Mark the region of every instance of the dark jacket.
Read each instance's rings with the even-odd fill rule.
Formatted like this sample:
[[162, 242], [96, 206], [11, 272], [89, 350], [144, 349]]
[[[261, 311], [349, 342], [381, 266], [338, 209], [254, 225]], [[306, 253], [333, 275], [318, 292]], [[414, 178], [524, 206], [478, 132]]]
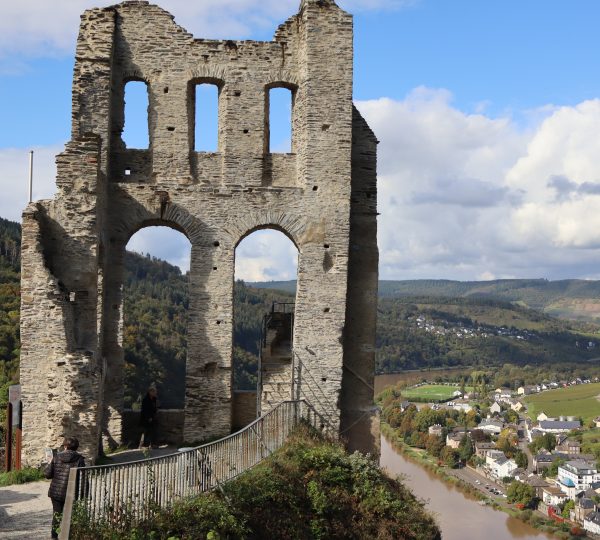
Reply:
[[72, 450], [66, 450], [59, 453], [54, 456], [51, 463], [46, 467], [45, 474], [46, 478], [52, 479], [48, 493], [48, 496], [59, 501], [65, 501], [70, 469], [76, 467], [85, 467], [84, 457], [80, 454]]
[[147, 393], [142, 402], [141, 409], [140, 424], [146, 427], [152, 424], [157, 413], [157, 399], [152, 397]]

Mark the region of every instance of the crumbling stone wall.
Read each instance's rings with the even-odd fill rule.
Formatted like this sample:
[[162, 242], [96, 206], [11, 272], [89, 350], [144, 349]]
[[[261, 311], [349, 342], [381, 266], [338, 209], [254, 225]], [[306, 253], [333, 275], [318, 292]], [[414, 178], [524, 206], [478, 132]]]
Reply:
[[[142, 227], [164, 224], [184, 233], [191, 243], [189, 332], [183, 438], [189, 441], [227, 434], [232, 426], [232, 372], [233, 289], [235, 248], [244, 237], [260, 228], [274, 228], [286, 234], [299, 249], [294, 349], [328, 399], [315, 404], [351, 439], [370, 432], [377, 278], [375, 138], [352, 104], [352, 18], [331, 0], [302, 0], [299, 11], [277, 29], [273, 42], [198, 40], [176, 24], [169, 13], [142, 0], [84, 12], [77, 45], [73, 87], [72, 139], [58, 158], [57, 196], [29, 205], [23, 216], [23, 271], [21, 383], [23, 388], [24, 459], [31, 464], [39, 461], [43, 446], [57, 446], [63, 434], [77, 435], [88, 458], [96, 457], [101, 440], [112, 445], [121, 442], [123, 402], [122, 295], [124, 249], [130, 237]], [[205, 81], [219, 87], [218, 152], [194, 152], [194, 86]], [[146, 82], [149, 94], [149, 149], [128, 149], [123, 141], [125, 84], [133, 79]], [[279, 85], [293, 92], [292, 154], [269, 153], [268, 90]], [[302, 394], [309, 400], [317, 391], [305, 382]]]

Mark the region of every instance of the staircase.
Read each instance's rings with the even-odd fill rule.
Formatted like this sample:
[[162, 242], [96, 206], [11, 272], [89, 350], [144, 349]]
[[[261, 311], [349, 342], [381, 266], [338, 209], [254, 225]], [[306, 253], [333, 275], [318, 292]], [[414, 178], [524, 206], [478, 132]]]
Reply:
[[294, 303], [280, 303], [274, 302], [270, 313], [264, 316], [259, 363], [259, 370], [257, 400], [258, 415], [263, 414], [281, 402], [292, 398], [292, 382], [293, 376], [292, 353], [294, 314]]

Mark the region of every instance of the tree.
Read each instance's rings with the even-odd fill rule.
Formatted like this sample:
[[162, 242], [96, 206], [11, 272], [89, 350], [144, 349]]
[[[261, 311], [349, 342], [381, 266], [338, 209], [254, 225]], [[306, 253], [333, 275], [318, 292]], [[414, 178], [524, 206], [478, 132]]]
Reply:
[[472, 458], [471, 462], [474, 467], [479, 467], [485, 465], [485, 459], [480, 457], [476, 455], [475, 454]]
[[426, 447], [427, 452], [435, 457], [439, 457], [441, 453], [445, 446], [444, 440], [440, 437], [436, 435], [429, 435], [427, 439], [425, 449]]
[[415, 429], [413, 421], [416, 413], [416, 407], [410, 405], [403, 413], [401, 422], [398, 430], [401, 436], [405, 438], [409, 437]]
[[508, 410], [507, 410], [504, 416], [506, 421], [509, 423], [512, 423], [517, 424], [519, 421], [519, 416], [517, 412], [511, 409], [510, 409]]
[[471, 437], [474, 442], [489, 442], [491, 439], [491, 435], [482, 430], [478, 429], [474, 429], [471, 433]]
[[508, 502], [516, 504], [521, 504], [525, 507], [531, 506], [535, 497], [535, 489], [530, 485], [514, 480], [509, 486], [507, 490], [507, 498]]
[[466, 433], [462, 438], [459, 445], [458, 451], [460, 458], [463, 462], [467, 462], [470, 459], [474, 452], [473, 445], [470, 437]]
[[549, 467], [544, 470], [543, 472], [543, 476], [548, 477], [553, 477], [557, 476], [558, 472], [558, 468], [565, 463], [565, 459], [556, 458], [558, 459], [553, 460]]
[[457, 451], [449, 446], [445, 446], [441, 452], [440, 457], [444, 464], [451, 468], [455, 468], [459, 462], [459, 456]]
[[570, 518], [570, 511], [574, 509], [575, 505], [574, 500], [570, 499], [565, 502], [561, 514], [563, 518], [568, 519]]
[[434, 410], [429, 407], [424, 407], [415, 415], [414, 422], [414, 426], [416, 430], [422, 432], [426, 432], [430, 426], [436, 424], [445, 422], [445, 415], [443, 411], [438, 411]]
[[537, 454], [542, 448], [548, 451], [548, 452], [552, 452], [556, 446], [556, 437], [550, 433], [546, 433], [534, 439], [529, 445], [529, 449], [533, 454]]
[[515, 454], [514, 458], [517, 465], [519, 467], [523, 469], [527, 469], [528, 464], [528, 460], [527, 455], [523, 452], [519, 450]]
[[407, 441], [409, 445], [419, 448], [425, 449], [428, 437], [427, 433], [417, 431], [413, 431]]
[[510, 457], [514, 455], [516, 451], [518, 444], [518, 436], [513, 430], [509, 429], [504, 429], [500, 434], [496, 443], [496, 447]]
[[465, 427], [474, 427], [478, 425], [481, 419], [480, 418], [475, 410], [471, 410], [466, 413], [465, 418]]

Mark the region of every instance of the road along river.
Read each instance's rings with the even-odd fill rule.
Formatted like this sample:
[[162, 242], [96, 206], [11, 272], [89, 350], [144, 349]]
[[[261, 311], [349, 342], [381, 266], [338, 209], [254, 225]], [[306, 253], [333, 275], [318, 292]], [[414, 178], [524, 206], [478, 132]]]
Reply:
[[441, 528], [443, 540], [507, 540], [511, 539], [530, 540], [541, 540], [553, 538], [504, 513], [482, 505], [475, 499], [463, 493], [453, 486], [445, 483], [431, 472], [408, 460], [402, 455], [394, 450], [389, 442], [382, 436], [381, 443], [381, 465], [392, 475], [404, 475], [403, 481], [417, 497], [426, 501], [428, 510], [434, 514]]

